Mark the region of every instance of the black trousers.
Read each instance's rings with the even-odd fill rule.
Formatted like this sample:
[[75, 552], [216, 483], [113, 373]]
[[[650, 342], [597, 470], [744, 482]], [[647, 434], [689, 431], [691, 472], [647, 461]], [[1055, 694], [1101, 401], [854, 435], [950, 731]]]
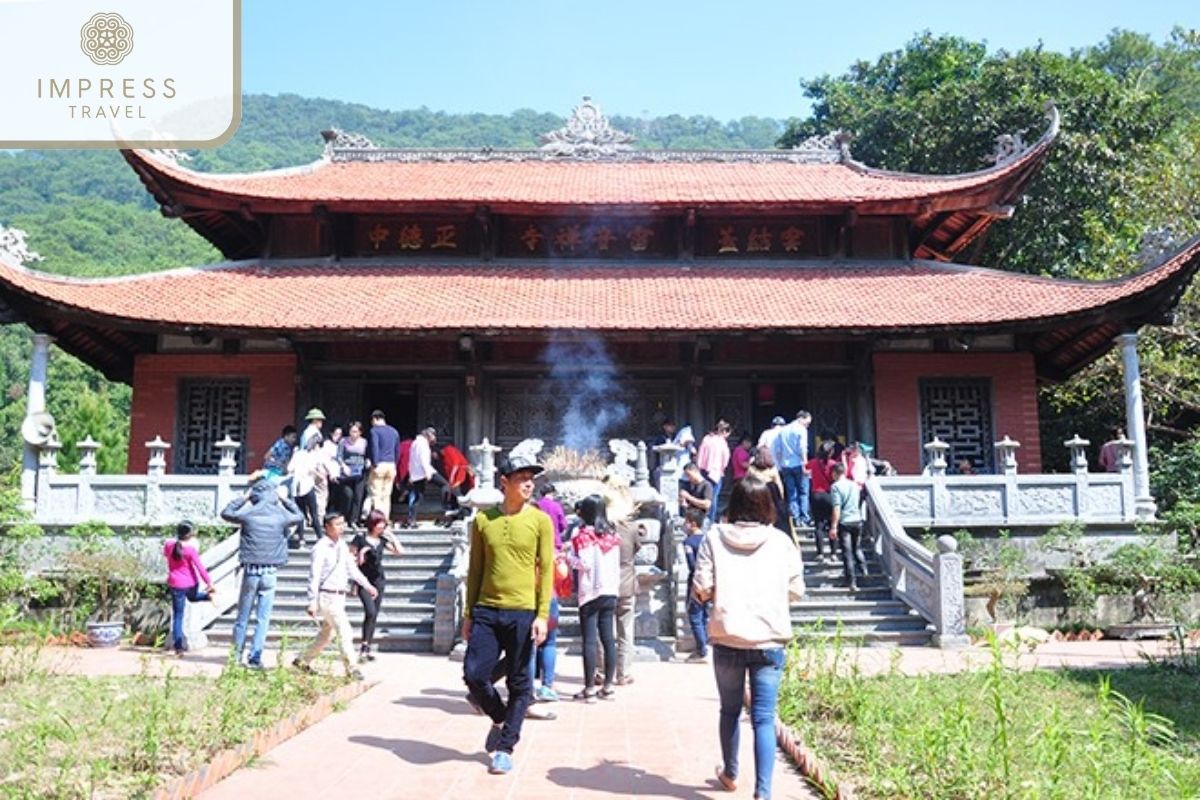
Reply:
[[[817, 550], [819, 555], [823, 555], [831, 525], [832, 509], [832, 502], [831, 495], [827, 492], [812, 492], [811, 497], [811, 508], [814, 521], [814, 535]], [[833, 554], [833, 546], [830, 542], [830, 553]]]
[[[472, 697], [495, 724], [503, 725], [497, 750], [511, 754], [519, 740], [521, 728], [532, 697], [532, 677], [530, 670], [533, 643], [531, 631], [535, 610], [501, 609], [478, 605], [472, 609], [472, 626], [464, 663], [464, 680]], [[503, 653], [508, 701], [504, 701], [493, 684], [492, 671]]]
[[579, 609], [583, 640], [583, 655], [585, 687], [589, 686], [596, 669], [597, 639], [603, 650], [604, 672], [604, 687], [611, 687], [615, 676], [616, 662], [615, 633], [615, 612], [617, 601], [617, 596], [603, 596], [587, 602]]
[[319, 541], [322, 534], [322, 524], [318, 517], [318, 506], [315, 491], [311, 489], [308, 493], [296, 497], [295, 501], [302, 514], [302, 520], [297, 527], [296, 536], [301, 545], [304, 541], [304, 519], [308, 520], [315, 534], [315, 541]]
[[[841, 523], [838, 529], [838, 541], [841, 548], [845, 575], [851, 586], [857, 586], [857, 575], [867, 575], [866, 561], [861, 546], [862, 527], [860, 523]], [[855, 567], [857, 561], [858, 569], [857, 574]]]
[[339, 509], [345, 518], [348, 525], [358, 525], [361, 518], [366, 486], [366, 473], [356, 476], [344, 476], [340, 478], [337, 484], [341, 499]]
[[362, 627], [362, 646], [366, 647], [373, 643], [377, 619], [385, 594], [386, 581], [383, 575], [377, 577], [372, 582], [378, 593], [376, 597], [372, 599], [360, 586], [358, 592], [364, 613]]

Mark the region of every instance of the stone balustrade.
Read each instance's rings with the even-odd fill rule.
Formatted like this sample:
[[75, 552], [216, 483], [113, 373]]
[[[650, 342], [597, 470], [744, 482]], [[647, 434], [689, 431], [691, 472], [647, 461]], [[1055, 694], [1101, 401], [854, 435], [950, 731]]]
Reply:
[[70, 526], [86, 520], [99, 520], [115, 527], [171, 525], [186, 517], [201, 525], [220, 523], [219, 512], [235, 497], [245, 491], [249, 483], [248, 476], [235, 474], [236, 450], [242, 445], [227, 438], [214, 444], [223, 454], [217, 475], [168, 474], [166, 454], [171, 445], [159, 436], [146, 444], [149, 454], [146, 474], [96, 474], [96, 455], [101, 446], [89, 436], [77, 445], [80, 452], [80, 470], [78, 474], [59, 474], [57, 457], [62, 444], [52, 439], [39, 449], [34, 520], [39, 524], [51, 526]]
[[1119, 441], [1119, 472], [1089, 473], [1085, 449], [1091, 443], [1076, 436], [1062, 444], [1071, 452], [1071, 473], [1061, 474], [1019, 474], [1016, 454], [1021, 444], [1006, 436], [995, 444], [999, 475], [948, 475], [945, 452], [948, 445], [936, 439], [925, 446], [931, 460], [921, 476], [891, 476], [878, 478], [879, 489], [902, 526], [909, 528], [984, 526], [1052, 525], [1071, 520], [1092, 523], [1128, 523], [1140, 518], [1135, 501], [1132, 442]]

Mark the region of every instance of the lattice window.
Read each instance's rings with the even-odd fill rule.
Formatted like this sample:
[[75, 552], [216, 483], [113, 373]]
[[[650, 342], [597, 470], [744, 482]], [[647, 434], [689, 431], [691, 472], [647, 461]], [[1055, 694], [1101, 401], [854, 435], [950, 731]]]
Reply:
[[176, 436], [173, 443], [175, 472], [185, 474], [216, 473], [220, 455], [214, 444], [227, 435], [244, 445], [237, 453], [237, 473], [244, 473], [244, 457], [249, 406], [249, 382], [245, 380], [213, 380], [187, 379], [180, 383]]
[[959, 459], [968, 458], [979, 471], [990, 472], [993, 468], [993, 421], [990, 380], [922, 379], [920, 383], [921, 413], [921, 443], [927, 443], [936, 436], [951, 446], [946, 458], [951, 468]]

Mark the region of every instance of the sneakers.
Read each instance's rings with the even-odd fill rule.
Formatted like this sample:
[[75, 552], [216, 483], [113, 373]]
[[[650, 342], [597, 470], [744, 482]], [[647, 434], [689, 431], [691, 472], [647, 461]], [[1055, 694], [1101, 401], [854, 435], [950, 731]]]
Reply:
[[[499, 754], [497, 750], [500, 741], [503, 725], [492, 724], [486, 737], [485, 742], [485, 752]], [[511, 769], [511, 759], [509, 766]]]
[[554, 689], [547, 686], [541, 686], [535, 693], [535, 700], [538, 702], [555, 702], [559, 700], [559, 697]]
[[513, 768], [513, 762], [511, 754], [503, 751], [498, 751], [493, 755], [489, 769], [489, 774], [501, 775], [509, 773]]
[[694, 651], [689, 654], [684, 663], [708, 663], [708, 657], [707, 653], [701, 653], [698, 651]]

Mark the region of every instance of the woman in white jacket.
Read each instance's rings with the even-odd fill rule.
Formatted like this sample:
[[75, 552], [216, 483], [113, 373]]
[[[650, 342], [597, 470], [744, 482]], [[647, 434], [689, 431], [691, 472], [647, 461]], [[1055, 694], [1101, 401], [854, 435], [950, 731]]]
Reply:
[[785, 662], [785, 646], [792, 637], [790, 600], [804, 595], [802, 562], [793, 543], [774, 528], [776, 510], [768, 486], [750, 477], [734, 484], [728, 511], [729, 522], [712, 526], [700, 546], [693, 587], [697, 600], [713, 602], [708, 629], [720, 702], [719, 735], [723, 761], [716, 778], [728, 792], [737, 789], [739, 733], [738, 724], [748, 675], [751, 699], [750, 717], [754, 728], [756, 781], [754, 798], [769, 799], [775, 754], [775, 714], [778, 690]]

